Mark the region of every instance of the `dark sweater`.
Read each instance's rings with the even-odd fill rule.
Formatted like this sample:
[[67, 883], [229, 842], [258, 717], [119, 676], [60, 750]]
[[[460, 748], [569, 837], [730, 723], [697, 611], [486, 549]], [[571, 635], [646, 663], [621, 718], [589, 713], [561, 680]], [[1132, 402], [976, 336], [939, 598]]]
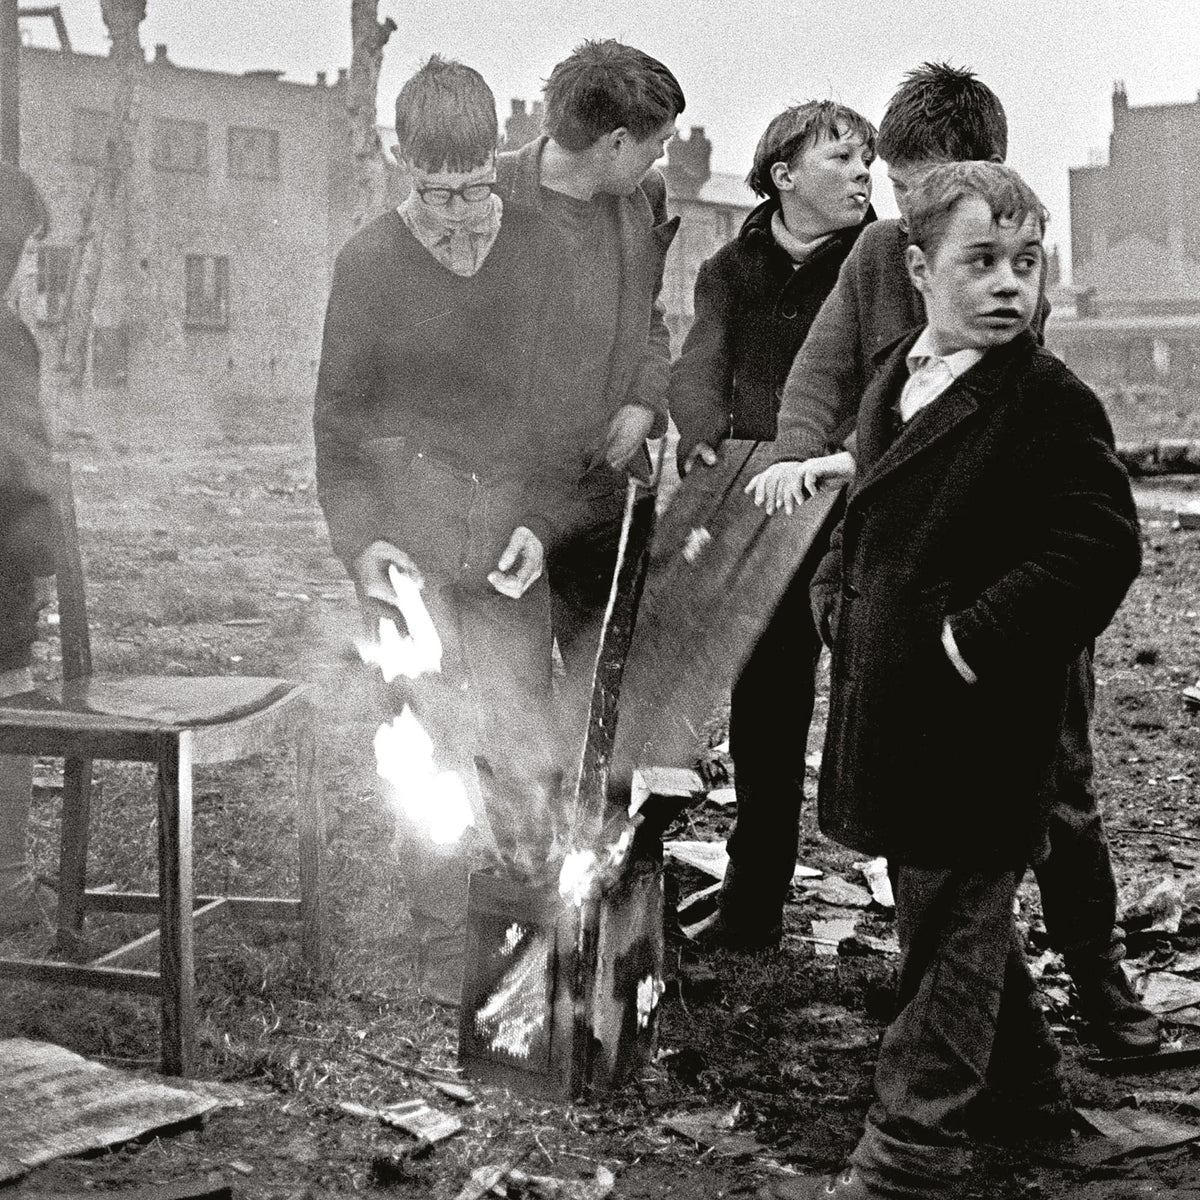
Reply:
[[50, 443], [39, 398], [39, 352], [32, 334], [8, 306], [0, 303], [0, 427], [5, 435], [0, 443], [0, 673], [28, 665], [36, 635], [37, 612], [35, 578], [54, 574], [54, 523], [50, 499], [42, 487], [50, 457]]
[[695, 284], [695, 318], [680, 355], [672, 367], [668, 397], [670, 410], [681, 435], [679, 454], [681, 463], [699, 442], [715, 447], [727, 437], [761, 440], [774, 439], [782, 391], [791, 364], [838, 275], [842, 263], [875, 213], [869, 211], [864, 223], [836, 233], [798, 268], [771, 233], [771, 219], [780, 206], [772, 199], [758, 206], [746, 219], [738, 235], [702, 264]]
[[[538, 471], [538, 392], [542, 355], [549, 353], [544, 314], [565, 269], [537, 217], [514, 209], [504, 213], [500, 233], [479, 272], [463, 278], [443, 267], [410, 233], [394, 210], [383, 214], [353, 236], [338, 256], [326, 315], [314, 413], [318, 491], [335, 551], [348, 566], [367, 545], [381, 536], [386, 518], [362, 444], [370, 438], [404, 438], [406, 447], [490, 480], [533, 477]], [[545, 541], [546, 526], [532, 509], [526, 522]]]

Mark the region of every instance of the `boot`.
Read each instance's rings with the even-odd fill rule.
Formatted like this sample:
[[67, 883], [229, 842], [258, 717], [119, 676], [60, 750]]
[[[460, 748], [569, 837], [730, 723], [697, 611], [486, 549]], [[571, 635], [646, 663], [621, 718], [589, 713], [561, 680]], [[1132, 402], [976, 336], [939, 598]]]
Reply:
[[1074, 969], [1067, 963], [1075, 985], [1079, 1012], [1088, 1025], [1090, 1035], [1104, 1053], [1116, 1056], [1144, 1055], [1154, 1053], [1160, 1048], [1162, 1039], [1161, 1022], [1136, 997], [1119, 961], [1100, 959]]
[[782, 900], [777, 904], [769, 903], [756, 893], [755, 885], [730, 862], [727, 867], [718, 900], [717, 912], [702, 922], [693, 936], [693, 944], [704, 953], [719, 950], [746, 953], [755, 953], [776, 948], [782, 939]]
[[774, 1181], [760, 1189], [758, 1193], [759, 1200], [825, 1200], [829, 1197], [839, 1200], [876, 1200], [879, 1194], [870, 1190], [854, 1167], [848, 1167], [832, 1178], [825, 1176], [801, 1175]]

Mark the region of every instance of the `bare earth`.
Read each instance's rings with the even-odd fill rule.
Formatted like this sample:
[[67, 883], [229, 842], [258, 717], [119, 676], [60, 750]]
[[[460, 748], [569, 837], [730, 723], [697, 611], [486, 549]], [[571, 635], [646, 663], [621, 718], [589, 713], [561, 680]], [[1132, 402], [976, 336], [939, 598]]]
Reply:
[[[871, 1073], [892, 959], [813, 956], [810, 920], [839, 914], [810, 900], [789, 905], [784, 949], [764, 957], [716, 960], [716, 988], [674, 990], [663, 1005], [659, 1060], [617, 1100], [568, 1108], [480, 1087], [477, 1107], [459, 1111], [467, 1130], [383, 1182], [371, 1174], [372, 1159], [402, 1147], [402, 1135], [339, 1112], [338, 1101], [380, 1106], [416, 1094], [449, 1109], [434, 1091], [355, 1054], [359, 1048], [426, 1065], [454, 1065], [454, 1016], [416, 997], [391, 851], [391, 817], [375, 791], [369, 744], [375, 723], [366, 678], [349, 651], [357, 620], [352, 589], [327, 545], [316, 501], [304, 413], [233, 405], [203, 412], [183, 402], [155, 423], [133, 413], [77, 414], [64, 420], [63, 447], [74, 463], [98, 669], [122, 672], [283, 674], [313, 680], [325, 706], [321, 756], [329, 804], [333, 966], [324, 980], [305, 978], [293, 929], [268, 924], [207, 926], [198, 937], [201, 1077], [244, 1083], [247, 1100], [198, 1126], [38, 1169], [9, 1194], [105, 1193], [222, 1170], [242, 1197], [319, 1197], [369, 1193], [451, 1200], [474, 1168], [519, 1156], [528, 1174], [586, 1180], [600, 1164], [617, 1173], [615, 1196], [700, 1198], [749, 1194], [782, 1168], [834, 1170], [854, 1141], [870, 1097]], [[1200, 676], [1200, 531], [1175, 529], [1167, 512], [1146, 513], [1144, 571], [1098, 651], [1097, 774], [1121, 882], [1200, 870], [1200, 824], [1197, 820], [1197, 715], [1184, 710], [1180, 692]], [[287, 894], [297, 880], [288, 764], [282, 754], [202, 774], [197, 783], [197, 888]], [[157, 1053], [157, 1015], [150, 1003], [101, 993], [12, 985], [0, 993], [0, 1032], [50, 1040], [114, 1065], [152, 1071]], [[1187, 1147], [1088, 1171], [1020, 1152], [984, 1149], [964, 1197], [1200, 1196], [1200, 1151]], [[142, 770], [103, 765], [90, 880], [152, 887], [152, 803]], [[1197, 1088], [1195, 1067], [1140, 1076], [1101, 1076], [1082, 1066], [1088, 1047], [1052, 960], [1041, 961], [1079, 1104], [1113, 1110], [1136, 1091]], [[742, 1142], [723, 1154], [666, 1130], [672, 1116], [711, 1109]], [[56, 870], [58, 794], [49, 786], [38, 791], [33, 821], [39, 870]], [[851, 855], [821, 839], [811, 811], [805, 814], [803, 861], [852, 878]], [[678, 836], [725, 837], [732, 817], [705, 805], [681, 823]], [[1028, 886], [1022, 902], [1035, 958], [1041, 950], [1037, 893]], [[100, 948], [126, 939], [120, 916], [91, 928]], [[872, 911], [861, 930], [887, 936], [888, 919]], [[1145, 938], [1134, 949], [1165, 963], [1165, 947]], [[1200, 1031], [1172, 1027], [1184, 1046], [1200, 1045]], [[685, 872], [676, 881], [684, 895], [705, 882]], [[1200, 1118], [1175, 1104], [1175, 1118], [1200, 1128]], [[56, 668], [49, 654], [38, 669], [49, 678]], [[36, 938], [14, 944], [37, 953]]]

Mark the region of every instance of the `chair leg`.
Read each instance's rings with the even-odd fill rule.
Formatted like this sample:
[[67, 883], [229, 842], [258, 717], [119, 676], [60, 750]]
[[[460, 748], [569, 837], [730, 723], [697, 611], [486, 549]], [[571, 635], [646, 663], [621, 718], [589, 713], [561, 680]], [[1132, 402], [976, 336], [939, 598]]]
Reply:
[[323, 786], [316, 758], [316, 737], [311, 713], [306, 713], [296, 730], [296, 796], [298, 812], [299, 866], [300, 878], [300, 917], [302, 924], [302, 955], [309, 967], [315, 971], [323, 969], [325, 947], [323, 906], [326, 892], [326, 820]]
[[193, 924], [192, 835], [192, 753], [190, 733], [184, 732], [174, 738], [158, 763], [159, 886], [161, 1025], [162, 1070], [166, 1075], [191, 1076], [195, 1066], [195, 1002]]
[[64, 780], [62, 798], [61, 837], [58, 896], [56, 953], [59, 957], [77, 961], [87, 957], [83, 936], [84, 904], [91, 810], [93, 760], [81, 758], [67, 758], [64, 763]]

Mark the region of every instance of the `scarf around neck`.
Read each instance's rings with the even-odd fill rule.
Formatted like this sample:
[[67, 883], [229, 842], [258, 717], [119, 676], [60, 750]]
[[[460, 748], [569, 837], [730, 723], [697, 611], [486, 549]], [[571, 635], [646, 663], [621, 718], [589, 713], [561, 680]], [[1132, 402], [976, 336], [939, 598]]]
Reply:
[[423, 203], [414, 190], [397, 209], [404, 224], [418, 241], [444, 266], [456, 275], [467, 277], [474, 275], [482, 266], [499, 233], [503, 208], [500, 196], [493, 194], [483, 212], [457, 229], [449, 232], [437, 219], [429, 207]]

